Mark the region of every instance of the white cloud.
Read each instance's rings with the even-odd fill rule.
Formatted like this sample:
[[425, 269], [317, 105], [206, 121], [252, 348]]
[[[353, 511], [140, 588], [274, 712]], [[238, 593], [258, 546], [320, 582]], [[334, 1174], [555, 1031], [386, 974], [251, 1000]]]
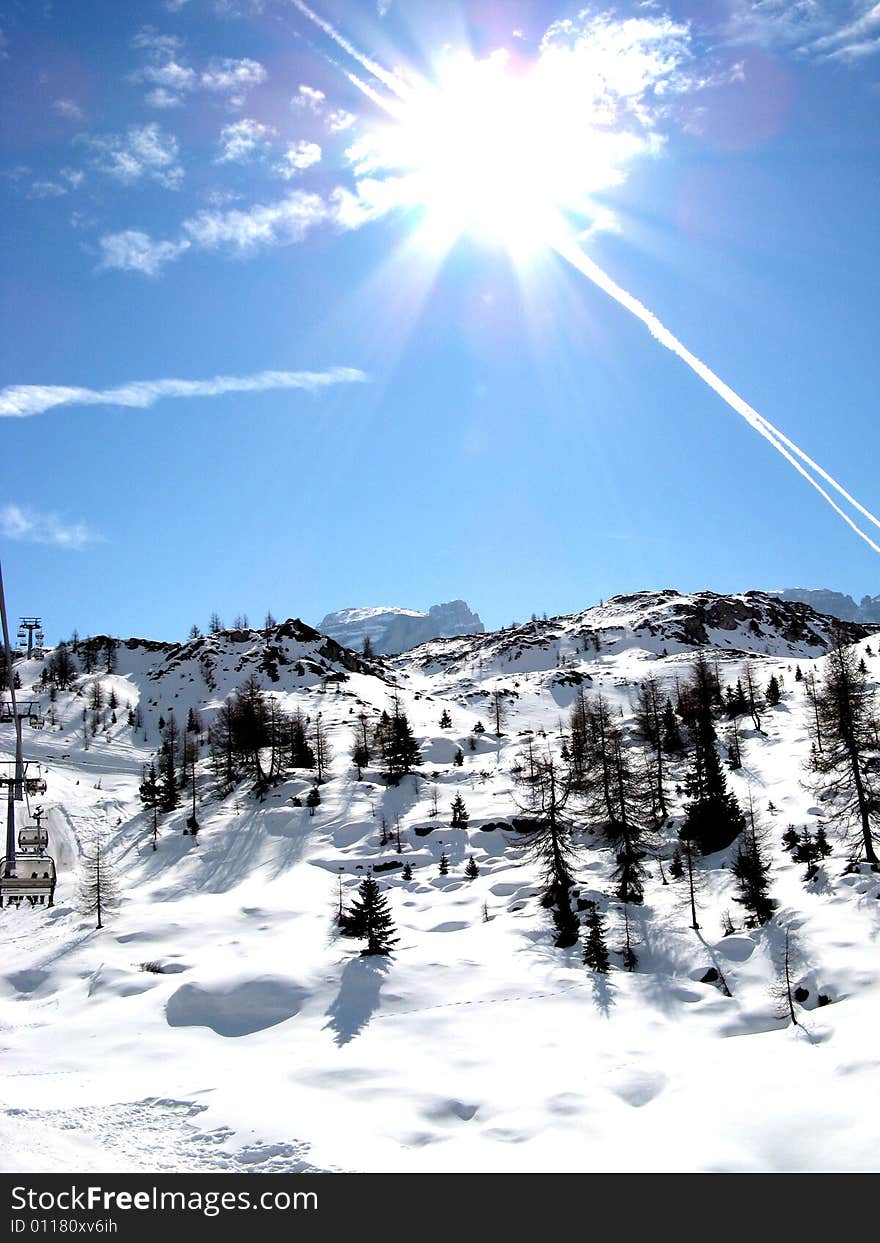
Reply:
[[330, 217], [328, 206], [319, 195], [297, 190], [280, 201], [267, 204], [258, 204], [246, 209], [234, 209], [224, 212], [201, 212], [198, 216], [184, 221], [183, 228], [187, 237], [194, 246], [206, 250], [226, 249], [238, 252], [246, 252], [268, 247], [300, 242], [310, 230]]
[[151, 107], [163, 110], [169, 109], [181, 106], [183, 102], [183, 98], [161, 87], [159, 87], [147, 93], [145, 97], [145, 102]]
[[334, 110], [327, 114], [326, 121], [328, 130], [333, 133], [340, 133], [350, 128], [355, 122], [357, 118], [354, 114], [344, 109], [340, 108]]
[[55, 513], [42, 513], [14, 504], [6, 504], [0, 508], [0, 534], [6, 539], [52, 545], [66, 549], [79, 550], [94, 542], [101, 542], [104, 538], [82, 522], [68, 523]]
[[34, 199], [43, 199], [63, 196], [68, 192], [66, 187], [56, 182], [49, 180], [39, 180], [33, 182], [30, 187], [28, 193], [28, 197]]
[[53, 101], [52, 108], [56, 113], [64, 118], [77, 122], [83, 121], [84, 117], [83, 110], [77, 102], [68, 98], [60, 98]]
[[317, 113], [322, 110], [326, 97], [323, 91], [305, 84], [300, 84], [296, 94], [291, 100], [291, 107], [297, 109], [306, 109]]
[[140, 272], [147, 276], [157, 276], [164, 265], [178, 258], [191, 244], [185, 239], [175, 242], [154, 240], [147, 234], [139, 230], [131, 229], [101, 237], [100, 242], [102, 257], [98, 268]]
[[183, 9], [191, 0], [164, 0], [164, 8], [171, 13], [176, 13]]
[[178, 160], [179, 150], [176, 138], [162, 130], [156, 122], [130, 127], [124, 135], [83, 136], [80, 140], [92, 151], [94, 168], [125, 184], [133, 184], [144, 178], [154, 180], [169, 189], [178, 189], [184, 177], [184, 171]]
[[322, 151], [320, 146], [313, 142], [302, 140], [289, 145], [280, 163], [275, 166], [275, 171], [286, 180], [293, 178], [301, 172], [318, 163], [322, 157]]
[[729, 40], [736, 43], [752, 42], [769, 50], [795, 53], [804, 57], [853, 62], [880, 51], [880, 5], [872, 0], [761, 0], [760, 4], [746, 0], [734, 0], [725, 32]]
[[149, 106], [167, 109], [182, 104], [186, 96], [198, 90], [226, 96], [230, 107], [243, 106], [249, 91], [267, 79], [266, 70], [259, 62], [249, 58], [215, 58], [199, 71], [182, 58], [184, 41], [176, 35], [162, 34], [149, 25], [141, 29], [131, 42], [131, 46], [145, 54], [146, 63], [131, 76], [133, 81], [146, 83], [152, 88], [145, 97]]
[[198, 82], [198, 76], [192, 68], [173, 59], [169, 59], [163, 63], [146, 66], [141, 72], [140, 76], [157, 87], [176, 93], [184, 93], [193, 90]]
[[238, 59], [222, 58], [211, 61], [201, 75], [200, 81], [202, 88], [211, 92], [226, 94], [229, 104], [237, 107], [243, 105], [249, 91], [266, 80], [267, 76], [265, 68], [257, 61], [247, 58]]
[[162, 34], [151, 26], [145, 26], [131, 39], [131, 46], [137, 49], [146, 51], [149, 56], [157, 60], [173, 58], [183, 45], [183, 40], [175, 35]]
[[253, 119], [245, 118], [226, 126], [221, 130], [220, 137], [221, 152], [216, 162], [221, 163], [233, 162], [241, 163], [265, 154], [270, 148], [272, 138], [277, 136], [277, 131]]
[[[272, 370], [244, 376], [217, 376], [207, 380], [162, 379], [130, 382], [111, 389], [97, 390], [88, 388], [47, 385], [30, 385], [12, 386], [0, 390], [0, 417], [26, 418], [38, 415], [56, 407], [68, 405], [89, 406], [107, 405], [141, 409], [148, 408], [164, 398], [212, 397], [232, 393], [298, 390], [314, 393], [338, 384], [369, 382], [369, 376], [358, 368], [334, 367], [320, 371], [290, 371]], [[11, 505], [18, 515], [24, 512]]]

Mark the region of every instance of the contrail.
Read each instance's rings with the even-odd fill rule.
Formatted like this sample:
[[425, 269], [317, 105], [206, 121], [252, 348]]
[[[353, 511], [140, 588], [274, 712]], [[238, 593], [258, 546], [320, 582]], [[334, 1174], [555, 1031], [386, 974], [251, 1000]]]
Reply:
[[369, 378], [362, 370], [346, 367], [337, 367], [324, 371], [267, 371], [245, 376], [217, 376], [207, 380], [162, 379], [146, 381], [132, 381], [112, 389], [98, 390], [81, 387], [49, 385], [18, 385], [0, 389], [0, 417], [25, 418], [41, 414], [55, 407], [65, 405], [113, 405], [134, 408], [147, 408], [164, 398], [210, 397], [236, 392], [262, 392], [281, 389], [297, 389], [314, 393], [336, 384], [367, 382]]
[[372, 76], [400, 98], [404, 98], [407, 92], [404, 86], [394, 74], [390, 73], [355, 47], [328, 22], [317, 14], [302, 0], [291, 0], [296, 9], [310, 20], [341, 48], [362, 66]]
[[655, 339], [677, 356], [755, 430], [773, 446], [819, 493], [837, 514], [876, 552], [880, 553], [880, 545], [858, 526], [826, 490], [804, 467], [804, 462], [873, 524], [880, 527], [880, 520], [852, 496], [844, 487], [769, 421], [756, 411], [705, 364], [683, 345], [664, 324], [637, 299], [620, 286], [569, 238], [559, 238], [552, 241], [553, 248], [574, 267], [644, 324]]

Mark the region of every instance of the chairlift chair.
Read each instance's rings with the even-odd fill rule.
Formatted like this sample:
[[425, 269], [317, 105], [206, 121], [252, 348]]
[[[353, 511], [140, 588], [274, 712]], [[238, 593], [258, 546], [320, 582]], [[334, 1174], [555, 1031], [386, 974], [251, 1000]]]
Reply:
[[42, 855], [48, 847], [48, 830], [39, 824], [23, 826], [18, 833], [18, 846], [22, 854], [33, 855]]
[[24, 901], [34, 907], [54, 905], [54, 895], [56, 884], [56, 870], [54, 860], [47, 855], [30, 855], [22, 854], [0, 860], [0, 906], [14, 906], [19, 909]]

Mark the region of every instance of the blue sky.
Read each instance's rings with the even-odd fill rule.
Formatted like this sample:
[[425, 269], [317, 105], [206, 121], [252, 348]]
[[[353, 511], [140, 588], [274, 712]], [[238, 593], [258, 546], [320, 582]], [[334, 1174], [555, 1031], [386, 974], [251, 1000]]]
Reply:
[[[223, 618], [298, 615], [313, 623], [338, 606], [392, 603], [415, 607], [464, 596], [491, 627], [538, 612], [570, 612], [615, 593], [646, 588], [828, 586], [856, 594], [878, 592], [877, 555], [768, 444], [634, 318], [535, 236], [507, 244], [527, 200], [554, 189], [576, 243], [729, 385], [871, 509], [877, 507], [878, 275], [880, 12], [867, 2], [602, 4], [315, 0], [314, 14], [290, 0], [7, 0], [1, 7], [3, 254], [0, 432], [0, 546], [11, 611], [41, 613], [51, 640], [77, 629], [178, 638], [216, 609]], [[486, 65], [493, 63], [525, 110], [508, 133]], [[463, 98], [442, 67], [467, 54], [477, 63], [477, 91]], [[461, 163], [473, 126], [502, 156]]]

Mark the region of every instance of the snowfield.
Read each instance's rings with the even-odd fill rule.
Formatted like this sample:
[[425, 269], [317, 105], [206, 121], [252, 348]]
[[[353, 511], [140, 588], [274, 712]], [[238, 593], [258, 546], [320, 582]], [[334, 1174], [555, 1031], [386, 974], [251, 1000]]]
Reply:
[[[23, 1171], [869, 1171], [879, 1166], [880, 877], [864, 866], [848, 872], [831, 805], [818, 805], [804, 782], [808, 743], [804, 692], [794, 667], [821, 674], [831, 620], [770, 596], [715, 597], [643, 592], [578, 614], [489, 634], [434, 641], [399, 657], [367, 663], [298, 622], [171, 645], [120, 644], [116, 672], [83, 674], [52, 706], [44, 691], [45, 729], [25, 731], [26, 757], [43, 765], [50, 846], [60, 873], [54, 909], [0, 910], [3, 1075], [0, 1138], [3, 1169]], [[672, 692], [700, 644], [718, 661], [723, 682], [735, 681], [748, 657], [763, 687], [773, 672], [783, 681], [782, 702], [764, 713], [761, 733], [741, 721], [742, 768], [727, 778], [743, 805], [750, 793], [770, 838], [777, 914], [765, 928], [746, 929], [728, 867], [734, 847], [703, 860], [699, 934], [691, 929], [683, 882], [663, 883], [657, 859], [650, 859], [644, 906], [629, 908], [639, 961], [634, 973], [621, 968], [622, 908], [608, 899], [613, 859], [584, 817], [577, 874], [579, 897], [599, 899], [606, 911], [612, 967], [605, 977], [583, 967], [580, 947], [556, 949], [537, 871], [508, 825], [520, 813], [511, 769], [528, 738], [556, 749], [578, 686], [604, 693], [630, 720], [636, 683], [651, 672]], [[334, 756], [314, 816], [304, 804], [312, 775], [300, 770], [258, 802], [246, 782], [223, 796], [202, 747], [198, 837], [183, 834], [190, 803], [161, 818], [157, 851], [137, 787], [158, 743], [158, 718], [173, 708], [181, 729], [193, 705], [206, 727], [226, 695], [254, 670], [285, 712], [320, 713]], [[422, 747], [422, 765], [395, 788], [370, 767], [359, 782], [349, 757], [357, 714], [385, 709], [397, 693]], [[333, 924], [339, 884], [348, 902], [371, 865], [389, 900], [400, 939], [391, 958], [369, 958]], [[79, 852], [96, 833], [106, 835], [122, 892], [122, 903], [100, 932], [75, 904]], [[822, 823], [835, 850], [810, 886], [780, 841], [786, 827]], [[796, 979], [808, 994], [793, 1027], [772, 995], [786, 928], [797, 951]], [[118, 698], [117, 723], [84, 738], [83, 709], [95, 679]], [[880, 681], [880, 637], [853, 628], [871, 678]], [[459, 791], [471, 817], [466, 831], [449, 827], [449, 805]], [[502, 689], [507, 717], [499, 737], [488, 695]], [[43, 668], [34, 660], [17, 665], [26, 695]], [[666, 870], [676, 838], [672, 824], [660, 849]], [[12, 726], [2, 725], [0, 750], [12, 752]], [[141, 709], [142, 728], [127, 725], [128, 705]], [[467, 741], [478, 718], [485, 727], [473, 751]], [[463, 874], [471, 855], [480, 869], [475, 881]], [[738, 930], [723, 936], [725, 910]], [[671, 791], [685, 768], [672, 763]]]

